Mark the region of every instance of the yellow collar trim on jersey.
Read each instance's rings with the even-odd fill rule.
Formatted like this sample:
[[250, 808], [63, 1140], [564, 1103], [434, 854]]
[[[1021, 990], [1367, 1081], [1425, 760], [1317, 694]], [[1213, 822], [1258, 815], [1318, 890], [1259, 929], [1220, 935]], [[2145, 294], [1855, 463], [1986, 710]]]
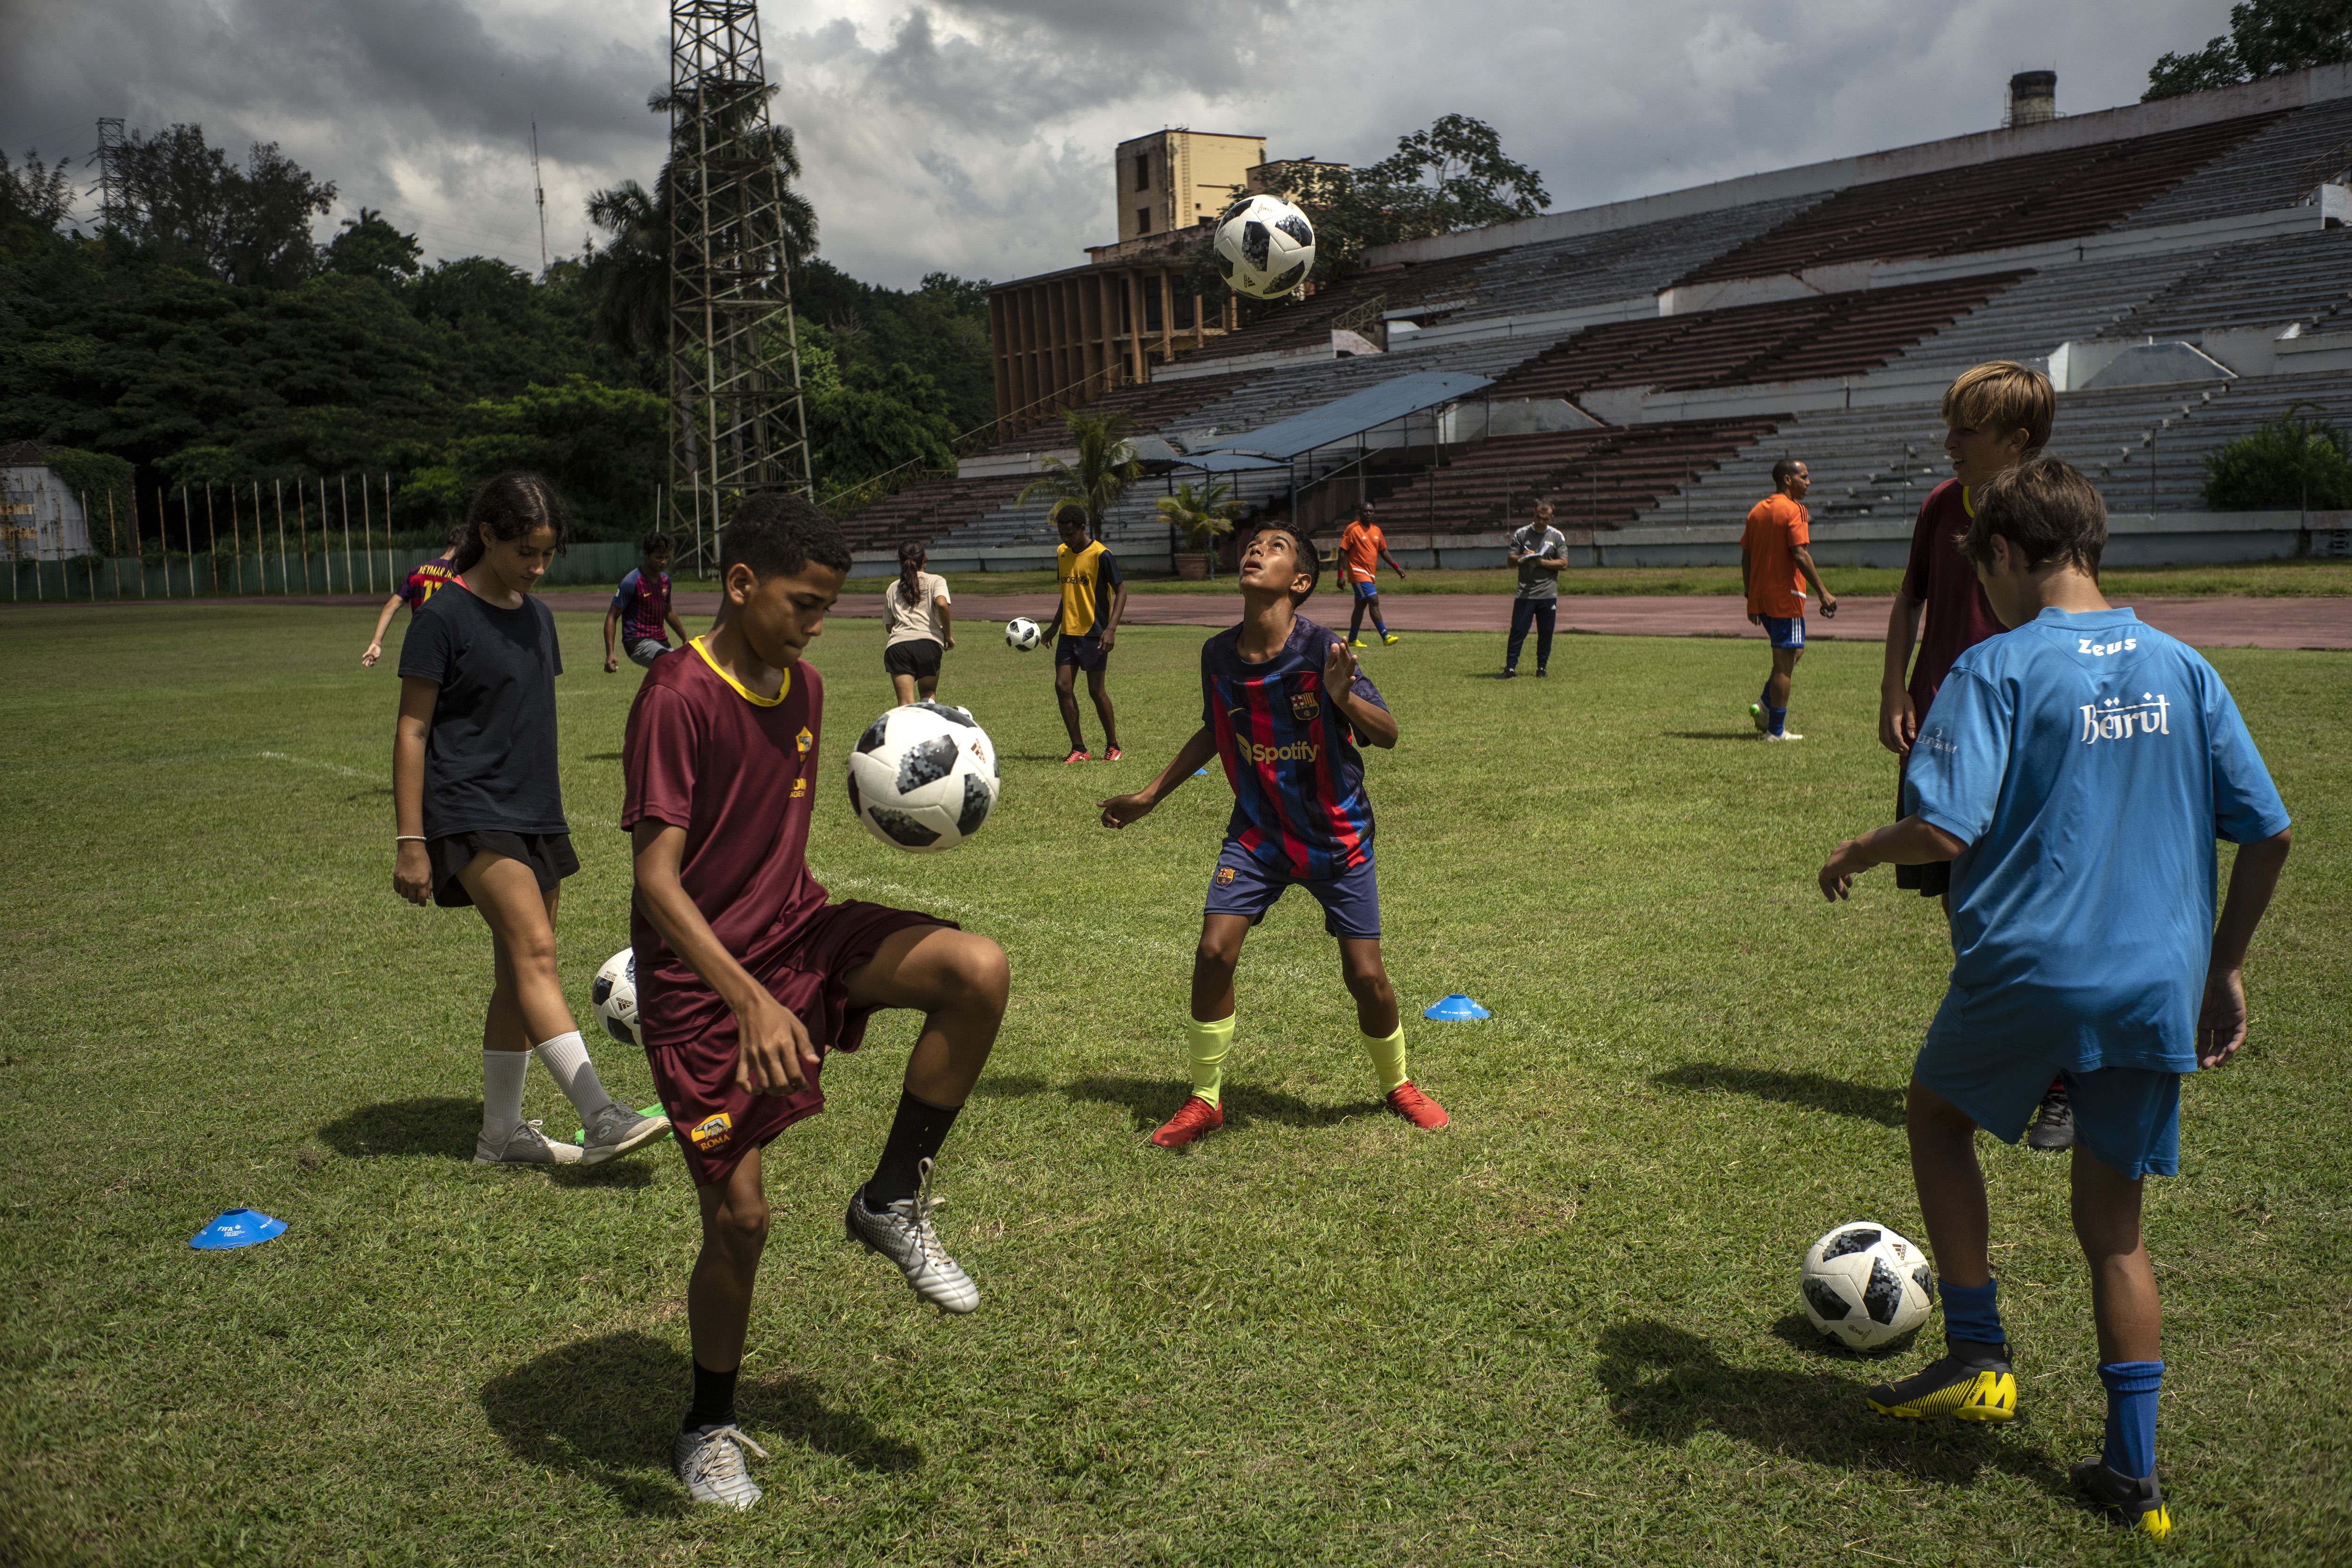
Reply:
[[1976, 516], [1971, 495], [1969, 487], [1964, 484], [1962, 488], [1962, 498], [1964, 510], [1967, 515], [1972, 520]]
[[763, 698], [749, 689], [713, 658], [705, 643], [705, 635], [692, 638], [689, 645], [711, 670], [745, 700], [758, 707], [773, 707], [781, 704], [789, 693], [791, 685], [791, 675], [788, 668], [783, 673], [783, 681], [775, 698]]

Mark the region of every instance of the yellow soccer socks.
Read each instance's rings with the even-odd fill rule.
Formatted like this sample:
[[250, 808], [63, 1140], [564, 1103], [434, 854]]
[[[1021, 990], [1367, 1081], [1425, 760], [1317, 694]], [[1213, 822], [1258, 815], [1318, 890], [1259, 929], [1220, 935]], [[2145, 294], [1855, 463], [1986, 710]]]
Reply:
[[1237, 1015], [1213, 1021], [1189, 1019], [1186, 1037], [1195, 1096], [1213, 1106], [1221, 1106], [1222, 1067], [1232, 1043]]
[[1360, 1035], [1360, 1043], [1371, 1065], [1384, 1094], [1391, 1094], [1409, 1080], [1402, 1026], [1401, 1022], [1393, 1033], [1385, 1038], [1376, 1038], [1367, 1034]]

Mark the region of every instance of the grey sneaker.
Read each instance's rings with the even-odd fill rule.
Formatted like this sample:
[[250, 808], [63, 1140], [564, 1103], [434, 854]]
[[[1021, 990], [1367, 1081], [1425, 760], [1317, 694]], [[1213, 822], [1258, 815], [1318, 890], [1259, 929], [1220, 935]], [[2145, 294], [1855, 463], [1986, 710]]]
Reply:
[[2103, 1457], [2075, 1463], [2071, 1468], [2071, 1479], [2099, 1505], [2153, 1541], [2164, 1541], [2171, 1528], [2169, 1512], [2155, 1474], [2137, 1479], [2126, 1477], [2107, 1464]]
[[878, 1213], [866, 1207], [862, 1189], [851, 1198], [845, 1219], [848, 1237], [896, 1263], [920, 1300], [952, 1313], [968, 1313], [975, 1309], [981, 1300], [976, 1286], [942, 1247], [929, 1216], [943, 1205], [929, 1194], [934, 1163], [926, 1158], [919, 1167], [920, 1185], [915, 1198], [894, 1201]]
[[640, 1114], [612, 1101], [585, 1121], [582, 1148], [583, 1163], [593, 1165], [632, 1152], [672, 1133], [668, 1120]]
[[2062, 1151], [2071, 1148], [2075, 1141], [2070, 1098], [2063, 1085], [2053, 1084], [2042, 1100], [2027, 1138], [2028, 1148], [2038, 1151]]
[[486, 1135], [478, 1137], [475, 1164], [568, 1164], [580, 1163], [584, 1155], [579, 1146], [549, 1139], [543, 1132], [541, 1121], [534, 1121], [520, 1124], [501, 1144], [494, 1144]]
[[748, 1510], [761, 1500], [763, 1491], [748, 1474], [743, 1453], [745, 1449], [765, 1460], [770, 1455], [732, 1424], [706, 1430], [680, 1431], [673, 1444], [673, 1468], [695, 1501], [721, 1504], [738, 1510]]

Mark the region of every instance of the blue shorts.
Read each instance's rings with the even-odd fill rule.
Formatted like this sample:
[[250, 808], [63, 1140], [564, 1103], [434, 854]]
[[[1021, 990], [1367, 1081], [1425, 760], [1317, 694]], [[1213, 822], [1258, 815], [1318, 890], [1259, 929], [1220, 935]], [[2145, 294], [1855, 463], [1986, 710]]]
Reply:
[[1090, 633], [1082, 637], [1063, 634], [1057, 640], [1055, 661], [1056, 666], [1068, 665], [1090, 673], [1104, 671], [1107, 668], [1108, 654], [1101, 645], [1098, 635]]
[[1301, 887], [1324, 908], [1326, 931], [1336, 937], [1377, 940], [1381, 934], [1378, 892], [1373, 862], [1370, 859], [1333, 879], [1318, 881], [1292, 876], [1287, 871], [1267, 867], [1230, 838], [1224, 845], [1213, 874], [1204, 913], [1243, 915], [1255, 925], [1290, 886]]
[[[2178, 1174], [2179, 1073], [2116, 1066], [2086, 1072], [2065, 1072], [2077, 1144], [2105, 1166], [2131, 1181], [2147, 1174]], [[2011, 1145], [2019, 1141], [2057, 1072], [2048, 1058], [2004, 1051], [1931, 1031], [1914, 1066], [1916, 1080], [1969, 1115], [1982, 1129]]]
[[1366, 601], [1376, 600], [1379, 596], [1379, 590], [1376, 582], [1359, 580], [1351, 584], [1356, 598]]
[[1804, 646], [1805, 621], [1802, 616], [1785, 617], [1765, 616], [1760, 618], [1772, 647], [1801, 649]]

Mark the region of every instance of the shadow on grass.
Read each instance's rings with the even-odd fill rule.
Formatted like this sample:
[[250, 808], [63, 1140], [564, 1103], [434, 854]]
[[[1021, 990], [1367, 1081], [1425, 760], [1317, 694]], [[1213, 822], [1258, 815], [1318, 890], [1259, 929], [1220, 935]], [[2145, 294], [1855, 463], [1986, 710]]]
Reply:
[[464, 1161], [472, 1160], [482, 1113], [480, 1098], [436, 1097], [393, 1101], [361, 1107], [319, 1129], [318, 1136], [342, 1155], [357, 1158], [424, 1154]]
[[1862, 1398], [1867, 1386], [1887, 1373], [1856, 1357], [1853, 1371], [1745, 1369], [1726, 1364], [1705, 1339], [1652, 1319], [1613, 1324], [1600, 1336], [1597, 1378], [1610, 1397], [1612, 1417], [1621, 1430], [1640, 1440], [1678, 1448], [1702, 1430], [1713, 1429], [1735, 1442], [1807, 1462], [1858, 1470], [1896, 1472], [1948, 1485], [1966, 1486], [1987, 1466], [2027, 1480], [2055, 1499], [2073, 1499], [2073, 1490], [2058, 1466], [2037, 1447], [1988, 1429], [1958, 1424], [1899, 1421], [1873, 1415]]
[[587, 754], [583, 760], [593, 762], [618, 761], [625, 759], [625, 753], [617, 751]]
[[1872, 1353], [1853, 1351], [1818, 1331], [1803, 1311], [1791, 1311], [1776, 1321], [1769, 1332], [1801, 1352], [1866, 1374], [1872, 1383], [1907, 1373], [1911, 1367], [1903, 1358], [1918, 1342], [1919, 1333], [1916, 1330]]
[[[1067, 1099], [1125, 1106], [1138, 1130], [1155, 1129], [1181, 1107], [1189, 1091], [1184, 1085], [1157, 1079], [1098, 1076], [1075, 1080], [1061, 1089]], [[1374, 1104], [1326, 1106], [1312, 1104], [1285, 1092], [1227, 1085], [1220, 1093], [1226, 1127], [1244, 1126], [1256, 1120], [1305, 1127], [1332, 1126], [1375, 1108]]]
[[1664, 738], [1713, 742], [1750, 741], [1758, 739], [1758, 733], [1751, 729], [1742, 731], [1672, 731], [1661, 732]]
[[[590, 1338], [554, 1350], [487, 1382], [479, 1397], [489, 1425], [512, 1454], [526, 1463], [568, 1471], [609, 1491], [627, 1510], [639, 1515], [678, 1515], [693, 1507], [668, 1468], [677, 1424], [692, 1392], [692, 1360], [684, 1349], [635, 1330]], [[739, 1420], [746, 1432], [785, 1461], [777, 1447], [797, 1443], [869, 1472], [903, 1472], [920, 1466], [920, 1449], [879, 1433], [861, 1415], [834, 1407], [822, 1389], [803, 1375], [789, 1373], [741, 1384], [738, 1395]]]
[[1697, 1062], [1653, 1075], [1651, 1082], [1663, 1088], [1739, 1092], [1759, 1099], [1802, 1106], [1876, 1122], [1898, 1130], [1906, 1126], [1905, 1094], [1902, 1088], [1859, 1085], [1823, 1075]]
[[971, 1090], [974, 1097], [987, 1099], [1025, 1099], [1043, 1092], [1050, 1087], [1048, 1080], [1036, 1075], [1020, 1074], [984, 1075]]

